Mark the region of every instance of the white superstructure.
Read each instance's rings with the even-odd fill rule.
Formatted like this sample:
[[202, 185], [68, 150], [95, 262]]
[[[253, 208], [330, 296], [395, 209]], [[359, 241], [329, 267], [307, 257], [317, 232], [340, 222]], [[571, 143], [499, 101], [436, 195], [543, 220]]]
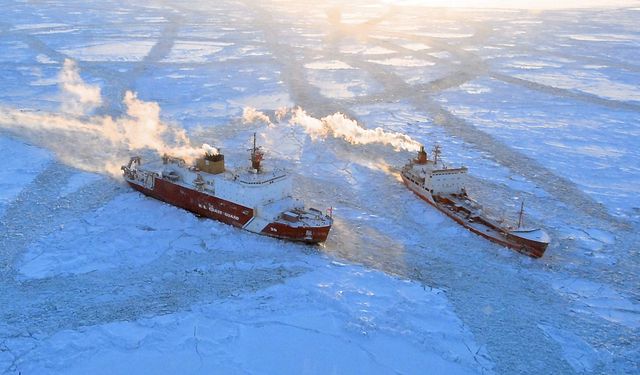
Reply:
[[164, 156], [163, 161], [145, 163], [144, 167], [145, 171], [153, 171], [160, 177], [168, 178], [176, 184], [190, 189], [197, 190], [209, 195], [253, 209], [256, 216], [268, 221], [274, 221], [281, 212], [304, 208], [304, 203], [292, 197], [292, 183], [291, 178], [283, 169], [262, 169], [258, 171], [250, 167], [229, 170], [216, 174], [204, 173], [193, 167], [188, 165], [181, 159]]
[[196, 159], [194, 165], [189, 165], [182, 159], [165, 155], [159, 161], [142, 164], [140, 157], [132, 157], [128, 165], [122, 166], [124, 179], [135, 189], [145, 194], [190, 211], [200, 216], [207, 217], [256, 233], [284, 239], [314, 243], [325, 242], [333, 221], [331, 217], [314, 208], [305, 208], [304, 203], [292, 197], [292, 180], [284, 170], [263, 168], [261, 164], [263, 154], [261, 149], [255, 145], [255, 134], [254, 145], [251, 151], [251, 166], [228, 171], [225, 167], [224, 156], [214, 149], [206, 150], [201, 158]]
[[433, 153], [435, 155], [433, 160], [428, 159], [423, 148], [414, 163], [407, 164], [403, 169], [403, 175], [410, 181], [432, 195], [459, 194], [463, 193], [465, 189], [466, 178], [468, 170], [466, 167], [452, 168], [447, 167], [439, 158], [440, 148], [436, 146]]

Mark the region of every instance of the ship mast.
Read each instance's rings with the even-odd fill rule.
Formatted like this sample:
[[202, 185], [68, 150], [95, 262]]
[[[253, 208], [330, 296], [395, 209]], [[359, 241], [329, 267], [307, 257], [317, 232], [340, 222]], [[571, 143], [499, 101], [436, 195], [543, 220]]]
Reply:
[[251, 156], [252, 168], [259, 172], [261, 171], [261, 163], [264, 154], [260, 148], [256, 146], [256, 134], [254, 131], [253, 140], [253, 147], [251, 150]]
[[516, 228], [521, 228], [523, 223], [524, 207], [524, 198], [521, 203], [521, 206], [519, 214], [518, 227]]
[[441, 149], [440, 145], [436, 143], [432, 152], [434, 156], [434, 165], [437, 165], [439, 157], [441, 153]]

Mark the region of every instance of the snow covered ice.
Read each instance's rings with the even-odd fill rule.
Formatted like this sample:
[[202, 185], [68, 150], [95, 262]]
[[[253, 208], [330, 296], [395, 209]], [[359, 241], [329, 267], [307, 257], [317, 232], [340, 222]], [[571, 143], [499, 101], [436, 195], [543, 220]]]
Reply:
[[[627, 0], [569, 2], [573, 9], [559, 9], [558, 2], [540, 1], [529, 11], [527, 1], [431, 1], [435, 6], [461, 5], [450, 9], [423, 6], [427, 1], [281, 1], [74, 1], [5, 1], [0, 21], [0, 374], [172, 373], [378, 374], [636, 374], [640, 356], [640, 2]], [[333, 207], [335, 223], [326, 244], [312, 247], [261, 237], [186, 212], [134, 192], [116, 175], [133, 151], [147, 157], [166, 149], [186, 151], [205, 143], [222, 149], [228, 160], [244, 160], [253, 131], [267, 152], [267, 161], [293, 173], [297, 194], [317, 208]], [[533, 260], [474, 236], [415, 197], [398, 179], [398, 168], [406, 162], [417, 142], [429, 146], [439, 143], [449, 164], [469, 166], [471, 193], [491, 211], [514, 221], [521, 199], [526, 199], [526, 220], [549, 231], [553, 241], [542, 260]], [[140, 146], [121, 129], [142, 124], [151, 136]]]

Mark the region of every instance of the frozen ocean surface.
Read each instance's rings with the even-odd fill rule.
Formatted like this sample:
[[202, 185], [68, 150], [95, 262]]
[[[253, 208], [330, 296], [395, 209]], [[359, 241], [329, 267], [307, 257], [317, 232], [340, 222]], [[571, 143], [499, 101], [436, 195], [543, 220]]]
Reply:
[[[638, 374], [640, 354], [640, 1], [611, 1], [606, 9], [589, 9], [606, 2], [589, 1], [572, 10], [424, 8], [420, 1], [340, 2], [153, 0], [133, 5], [128, 1], [12, 1], [4, 2], [0, 20], [0, 367], [0, 374], [172, 373], [375, 374]], [[268, 163], [287, 168], [294, 177], [296, 194], [316, 208], [333, 207], [335, 221], [328, 242], [314, 248], [257, 236], [188, 213], [133, 192], [117, 176], [131, 151], [110, 137], [112, 129], [162, 126], [166, 135], [179, 136], [182, 128], [194, 144], [208, 143], [223, 149], [230, 164], [242, 164], [253, 131], [267, 151]], [[471, 192], [492, 213], [513, 220], [522, 198], [526, 200], [528, 222], [547, 228], [553, 240], [543, 259], [532, 260], [476, 237], [414, 197], [398, 180], [398, 170], [413, 153], [385, 143], [353, 144], [338, 136], [323, 136], [278, 115], [298, 105], [316, 119], [341, 112], [364, 128], [404, 134], [429, 147], [439, 142], [448, 164], [469, 166]]]

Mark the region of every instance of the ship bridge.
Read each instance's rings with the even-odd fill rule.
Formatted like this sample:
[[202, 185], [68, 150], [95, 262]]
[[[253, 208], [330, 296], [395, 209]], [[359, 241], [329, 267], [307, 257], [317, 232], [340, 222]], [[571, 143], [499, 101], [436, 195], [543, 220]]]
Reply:
[[[424, 151], [419, 152], [419, 158], [413, 160], [408, 164], [403, 167], [402, 172], [404, 178], [413, 183], [425, 191], [432, 195], [449, 194], [458, 194], [463, 192], [466, 181], [467, 168], [463, 166], [458, 168], [451, 168], [446, 166], [443, 161], [438, 159], [430, 160], [420, 156]], [[439, 156], [439, 152], [433, 153]]]

